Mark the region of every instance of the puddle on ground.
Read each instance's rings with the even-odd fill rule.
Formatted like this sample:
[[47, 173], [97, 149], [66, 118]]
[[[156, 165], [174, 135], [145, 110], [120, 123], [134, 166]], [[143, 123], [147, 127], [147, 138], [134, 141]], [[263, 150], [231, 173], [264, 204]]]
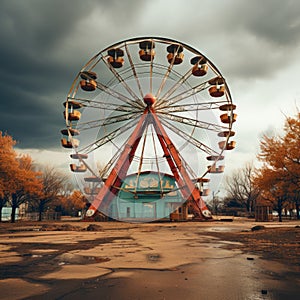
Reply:
[[154, 253], [150, 254], [147, 254], [147, 260], [150, 262], [157, 262], [161, 260], [161, 255], [159, 254]]

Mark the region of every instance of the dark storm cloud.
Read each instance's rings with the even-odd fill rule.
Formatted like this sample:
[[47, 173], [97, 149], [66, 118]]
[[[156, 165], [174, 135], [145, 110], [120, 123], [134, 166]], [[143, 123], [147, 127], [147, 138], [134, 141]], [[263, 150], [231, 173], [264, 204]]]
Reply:
[[123, 39], [138, 36], [150, 35], [170, 37], [194, 46], [208, 56], [220, 69], [226, 78], [246, 81], [253, 78], [269, 78], [278, 72], [282, 72], [298, 56], [300, 36], [300, 1], [257, 0], [247, 1], [238, 0], [218, 1], [213, 3], [209, 0], [192, 0], [185, 3], [181, 1], [161, 0], [142, 1], [100, 0], [81, 1], [77, 0], [10, 0], [0, 1], [0, 130], [6, 131], [19, 141], [19, 147], [30, 148], [50, 148], [59, 147], [60, 130], [64, 125], [62, 104], [74, 78], [79, 70], [90, 57], [107, 46]]
[[55, 2], [43, 1], [2, 1], [0, 16], [0, 38], [1, 42], [0, 55], [0, 88], [1, 92], [0, 107], [0, 129], [7, 132], [20, 142], [19, 147], [39, 147], [44, 143], [45, 148], [54, 144], [53, 133], [58, 134], [57, 126], [62, 118], [55, 114], [55, 108], [59, 104], [57, 95], [63, 91], [63, 78], [67, 73], [62, 65], [50, 56], [51, 52], [58, 48], [63, 39], [71, 32], [74, 24], [83, 17], [82, 12], [85, 6], [79, 2], [77, 8], [66, 5], [66, 1]]
[[38, 71], [42, 72], [49, 69], [51, 73], [51, 52], [60, 47], [63, 39], [71, 33], [75, 24], [85, 17], [85, 12], [89, 5], [78, 1], [73, 1], [74, 5], [67, 5], [70, 1], [6, 1], [1, 5], [0, 20], [1, 31], [0, 34], [1, 41], [3, 41], [1, 48], [1, 58], [2, 68], [8, 68], [12, 72], [16, 72], [20, 75], [30, 75], [33, 71], [35, 76], [39, 76]]
[[151, 0], [152, 5], [147, 7], [150, 12], [146, 10], [143, 16], [143, 29], [150, 29], [162, 35], [184, 41], [198, 49], [210, 58], [225, 75], [229, 74], [233, 80], [265, 79], [271, 77], [284, 70], [298, 58], [300, 42], [300, 2], [296, 0], [283, 1], [279, 0], [250, 0], [221, 0], [213, 2], [209, 0], [189, 0], [185, 6], [182, 1], [160, 0]]
[[236, 12], [241, 13], [242, 17], [239, 25], [243, 27], [245, 31], [247, 31], [251, 34], [269, 43], [275, 47], [292, 48], [299, 44], [300, 38], [300, 2], [297, 0], [289, 0], [285, 1], [277, 0], [267, 0], [263, 1], [255, 0], [254, 1], [238, 2], [237, 1]]
[[[296, 0], [289, 0], [285, 1], [277, 0], [267, 0], [263, 1], [257, 0], [251, 1], [233, 1], [225, 2], [228, 8], [221, 18], [222, 32], [228, 33], [223, 40], [225, 48], [223, 54], [228, 65], [226, 67], [232, 75], [237, 78], [266, 78], [271, 77], [278, 72], [281, 72], [298, 58], [300, 42], [300, 2]], [[228, 6], [229, 2], [232, 5]]]
[[[19, 141], [19, 147], [30, 148], [40, 148], [57, 147], [59, 138], [59, 131], [64, 125], [62, 104], [73, 79], [83, 64], [89, 57], [82, 55], [88, 46], [85, 41], [90, 40], [94, 42], [97, 35], [98, 42], [105, 33], [95, 27], [99, 24], [89, 23], [89, 17], [96, 13], [101, 17], [105, 16], [113, 22], [119, 24], [139, 7], [138, 1], [68, 1], [64, 0], [56, 1], [46, 1], [34, 0], [20, 1], [10, 0], [0, 2], [1, 6], [0, 15], [0, 38], [1, 42], [0, 55], [0, 131], [6, 131]], [[80, 24], [87, 26], [84, 35], [80, 36], [76, 33], [80, 28]]]

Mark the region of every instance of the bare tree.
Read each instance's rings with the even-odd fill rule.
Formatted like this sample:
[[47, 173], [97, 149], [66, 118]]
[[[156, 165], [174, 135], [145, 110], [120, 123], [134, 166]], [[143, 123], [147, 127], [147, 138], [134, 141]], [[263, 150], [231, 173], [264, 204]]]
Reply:
[[46, 206], [58, 199], [60, 195], [64, 194], [65, 191], [69, 184], [69, 176], [59, 171], [53, 167], [47, 166], [41, 169], [42, 174], [41, 177], [43, 185], [42, 191], [42, 195], [31, 201], [31, 204], [38, 210], [39, 214], [39, 221], [42, 221], [42, 215], [45, 210]]
[[217, 196], [220, 191], [215, 192], [214, 190], [212, 193], [212, 198], [208, 203], [209, 206], [213, 214], [218, 215], [219, 211], [220, 212], [223, 205], [223, 200], [219, 197]]
[[256, 200], [259, 194], [258, 190], [253, 182], [253, 178], [255, 169], [253, 163], [246, 163], [244, 167], [236, 170], [229, 176], [226, 178], [225, 185], [225, 189], [227, 193], [226, 198], [234, 201], [242, 207], [245, 207], [248, 212], [252, 212], [254, 208]]

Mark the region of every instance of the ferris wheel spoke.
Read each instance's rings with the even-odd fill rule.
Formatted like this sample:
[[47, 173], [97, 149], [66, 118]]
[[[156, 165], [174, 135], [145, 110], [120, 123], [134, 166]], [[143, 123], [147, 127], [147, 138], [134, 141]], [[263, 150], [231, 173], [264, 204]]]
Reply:
[[[153, 71], [154, 67], [153, 56], [151, 59], [150, 68], [150, 72], [149, 76], [150, 82], [150, 93], [153, 93]], [[153, 48], [153, 44], [152, 42], [151, 51], [153, 50], [152, 46]]]
[[128, 113], [130, 114], [125, 114], [116, 116], [108, 117], [107, 118], [94, 120], [78, 124], [78, 125], [76, 128], [81, 131], [89, 129], [98, 127], [111, 125], [117, 123], [126, 121], [136, 117], [141, 114], [139, 113]]
[[181, 154], [179, 152], [179, 156], [181, 160], [183, 166], [188, 172], [191, 177], [192, 178], [196, 178], [197, 176], [194, 171], [187, 162]]
[[143, 136], [143, 141], [142, 145], [141, 154], [139, 158], [139, 162], [137, 174], [136, 178], [135, 187], [135, 193], [136, 193], [138, 185], [139, 178], [142, 170], [144, 158], [145, 144], [146, 146], [147, 137], [148, 127], [149, 127], [147, 123]]
[[88, 99], [75, 97], [68, 97], [68, 101], [79, 101], [83, 106], [84, 107], [93, 108], [97, 108], [103, 110], [119, 111], [126, 112], [140, 112], [140, 109], [137, 109], [131, 106], [123, 104], [122, 105], [118, 104], [113, 104], [115, 103], [101, 101]]
[[177, 47], [177, 50], [176, 50], [172, 59], [170, 63], [169, 64], [168, 68], [163, 78], [159, 88], [156, 94], [156, 98], [159, 98], [161, 92], [164, 87], [169, 76], [173, 68], [175, 62], [176, 56], [178, 53], [179, 47]]
[[104, 104], [96, 105], [85, 105], [85, 107], [94, 108], [102, 110], [113, 111], [125, 112], [140, 113], [141, 111], [136, 109], [129, 106], [120, 106], [113, 108], [113, 106], [109, 105], [102, 103]]
[[196, 119], [190, 118], [185, 117], [167, 113], [159, 113], [159, 114], [162, 118], [177, 122], [181, 124], [189, 125], [190, 126], [208, 130], [216, 132], [220, 132], [220, 131], [228, 129], [228, 127], [222, 126], [217, 124], [201, 121]]
[[192, 73], [192, 68], [182, 76], [162, 97], [160, 97], [158, 103], [157, 101], [157, 106], [158, 106], [171, 96], [191, 75]]
[[113, 73], [116, 78], [133, 98], [136, 102], [136, 105], [141, 108], [145, 107], [144, 106], [144, 104], [142, 101], [133, 91], [130, 87], [122, 77], [111, 64], [109, 64], [107, 60], [103, 57], [103, 60], [109, 70]]
[[112, 168], [113, 167], [120, 156], [121, 152], [120, 150], [125, 146], [126, 142], [125, 140], [124, 143], [119, 147], [114, 144], [114, 146], [120, 151], [115, 151], [114, 155], [111, 158], [101, 171], [100, 169], [100, 174], [101, 178], [105, 178], [108, 174], [108, 173]]
[[101, 169], [100, 176], [103, 178], [105, 178], [108, 174], [117, 161], [121, 154], [122, 149], [124, 148], [127, 142], [127, 141], [125, 138], [123, 144], [119, 146], [115, 144], [113, 140], [111, 142], [117, 151], [115, 151], [115, 152], [109, 161], [102, 170]]
[[204, 82], [194, 87], [180, 93], [164, 102], [160, 102], [160, 104], [156, 107], [157, 109], [161, 107], [163, 103], [164, 106], [169, 106], [177, 103], [181, 101], [197, 94], [202, 91], [208, 87], [208, 82]]
[[131, 99], [118, 92], [103, 84], [98, 81], [97, 84], [97, 88], [98, 88], [107, 94], [118, 99], [124, 103], [125, 103], [135, 108], [140, 109], [145, 107], [143, 105], [143, 107], [139, 104], [133, 101], [133, 99]]
[[162, 106], [156, 109], [157, 112], [167, 113], [176, 112], [198, 111], [205, 110], [215, 109], [219, 109], [220, 105], [228, 103], [228, 101], [224, 100], [222, 101], [202, 102], [187, 104], [176, 105], [168, 106]]
[[126, 53], [129, 61], [132, 72], [136, 81], [141, 98], [143, 98], [144, 95], [143, 94], [142, 88], [140, 83], [139, 78], [137, 74], [136, 69], [134, 64], [127, 44], [125, 44]]
[[92, 143], [79, 150], [81, 151], [79, 152], [84, 152], [89, 153], [112, 141], [117, 137], [122, 134], [123, 134], [133, 128], [138, 122], [137, 117], [130, 122], [124, 126], [122, 126], [111, 132], [106, 134], [106, 135]]
[[173, 125], [167, 121], [165, 120], [161, 120], [162, 124], [166, 127], [185, 140], [189, 143], [193, 145], [202, 151], [210, 155], [218, 156], [220, 154], [208, 146], [196, 139], [191, 135], [188, 134], [184, 131]]
[[154, 136], [153, 127], [152, 130], [152, 134], [151, 132], [152, 138], [153, 148], [155, 156], [155, 161], [158, 175], [159, 179], [159, 184], [161, 193], [163, 194], [164, 190], [163, 190], [161, 174], [160, 169], [159, 163], [158, 159], [157, 148]]

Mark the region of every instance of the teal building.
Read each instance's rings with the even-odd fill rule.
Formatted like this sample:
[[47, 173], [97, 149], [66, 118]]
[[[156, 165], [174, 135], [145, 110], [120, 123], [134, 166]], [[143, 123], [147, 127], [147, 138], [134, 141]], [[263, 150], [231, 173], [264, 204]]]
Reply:
[[149, 171], [136, 174], [128, 175], [124, 180], [117, 197], [114, 198], [109, 209], [110, 210], [109, 214], [113, 219], [135, 221], [149, 221], [167, 218], [169, 219], [171, 214], [183, 205], [184, 201], [177, 187], [175, 179], [172, 175], [165, 174]]

